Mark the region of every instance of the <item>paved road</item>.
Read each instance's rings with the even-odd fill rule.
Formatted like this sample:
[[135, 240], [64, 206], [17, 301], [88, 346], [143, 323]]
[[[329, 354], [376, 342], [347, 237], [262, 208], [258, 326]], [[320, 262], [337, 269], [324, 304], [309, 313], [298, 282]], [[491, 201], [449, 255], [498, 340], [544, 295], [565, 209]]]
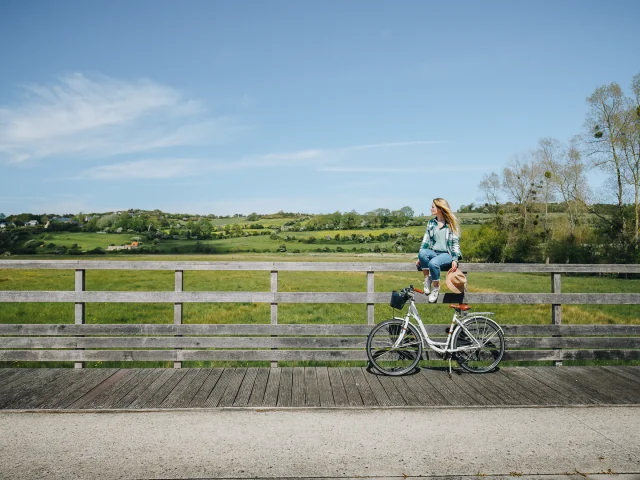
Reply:
[[595, 478], [640, 479], [640, 407], [613, 407], [563, 408], [400, 408], [370, 409], [240, 409], [95, 412], [0, 412], [0, 479], [46, 479], [277, 478], [392, 478], [417, 477], [472, 478], [479, 474], [491, 478]]

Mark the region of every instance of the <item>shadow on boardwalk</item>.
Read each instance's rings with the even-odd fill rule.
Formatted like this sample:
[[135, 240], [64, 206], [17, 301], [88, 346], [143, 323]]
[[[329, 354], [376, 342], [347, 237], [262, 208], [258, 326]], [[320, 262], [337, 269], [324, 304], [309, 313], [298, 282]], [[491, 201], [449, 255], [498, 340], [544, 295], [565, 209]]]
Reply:
[[445, 369], [420, 369], [413, 374], [401, 377], [390, 377], [374, 374], [362, 368], [348, 367], [296, 367], [290, 368], [137, 369], [0, 369], [0, 409], [149, 409], [237, 407], [372, 407], [435, 406], [559, 406], [582, 405], [640, 405], [640, 367], [507, 367], [490, 374], [476, 375], [454, 373], [451, 379]]

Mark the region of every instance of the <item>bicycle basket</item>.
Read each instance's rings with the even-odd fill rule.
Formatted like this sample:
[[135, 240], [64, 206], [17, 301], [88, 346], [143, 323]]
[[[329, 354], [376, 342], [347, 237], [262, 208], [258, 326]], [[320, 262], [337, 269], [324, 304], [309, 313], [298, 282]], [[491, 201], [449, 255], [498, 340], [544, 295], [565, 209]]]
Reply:
[[400, 293], [394, 290], [392, 293], [390, 302], [390, 306], [395, 309], [402, 309], [405, 305], [408, 299], [408, 295], [405, 293]]

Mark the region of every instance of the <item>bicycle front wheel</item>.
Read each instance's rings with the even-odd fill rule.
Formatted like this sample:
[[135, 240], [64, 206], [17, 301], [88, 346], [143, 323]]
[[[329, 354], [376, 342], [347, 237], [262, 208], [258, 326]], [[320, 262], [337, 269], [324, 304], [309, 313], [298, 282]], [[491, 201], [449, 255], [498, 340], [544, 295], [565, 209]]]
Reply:
[[[421, 359], [422, 353], [422, 337], [416, 328], [409, 323], [404, 331], [404, 319], [391, 319], [378, 324], [370, 333], [367, 340], [366, 349], [369, 361], [377, 371], [385, 375], [398, 376], [403, 375], [413, 370]], [[400, 342], [396, 347], [396, 342], [403, 335]]]
[[498, 366], [504, 354], [505, 348], [504, 336], [499, 326], [492, 320], [485, 317], [471, 317], [463, 322], [464, 326], [474, 338], [470, 338], [463, 328], [456, 328], [452, 342], [454, 350], [460, 348], [467, 348], [454, 354], [461, 368], [472, 373], [484, 373], [492, 371]]

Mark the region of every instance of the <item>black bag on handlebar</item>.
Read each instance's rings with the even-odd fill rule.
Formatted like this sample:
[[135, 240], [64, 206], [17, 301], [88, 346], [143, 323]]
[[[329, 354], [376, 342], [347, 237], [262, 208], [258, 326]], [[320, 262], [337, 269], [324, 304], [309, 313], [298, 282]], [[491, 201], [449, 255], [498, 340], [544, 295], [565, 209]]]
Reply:
[[405, 305], [408, 299], [408, 294], [404, 292], [400, 293], [394, 290], [391, 295], [390, 306], [395, 309], [402, 309]]

